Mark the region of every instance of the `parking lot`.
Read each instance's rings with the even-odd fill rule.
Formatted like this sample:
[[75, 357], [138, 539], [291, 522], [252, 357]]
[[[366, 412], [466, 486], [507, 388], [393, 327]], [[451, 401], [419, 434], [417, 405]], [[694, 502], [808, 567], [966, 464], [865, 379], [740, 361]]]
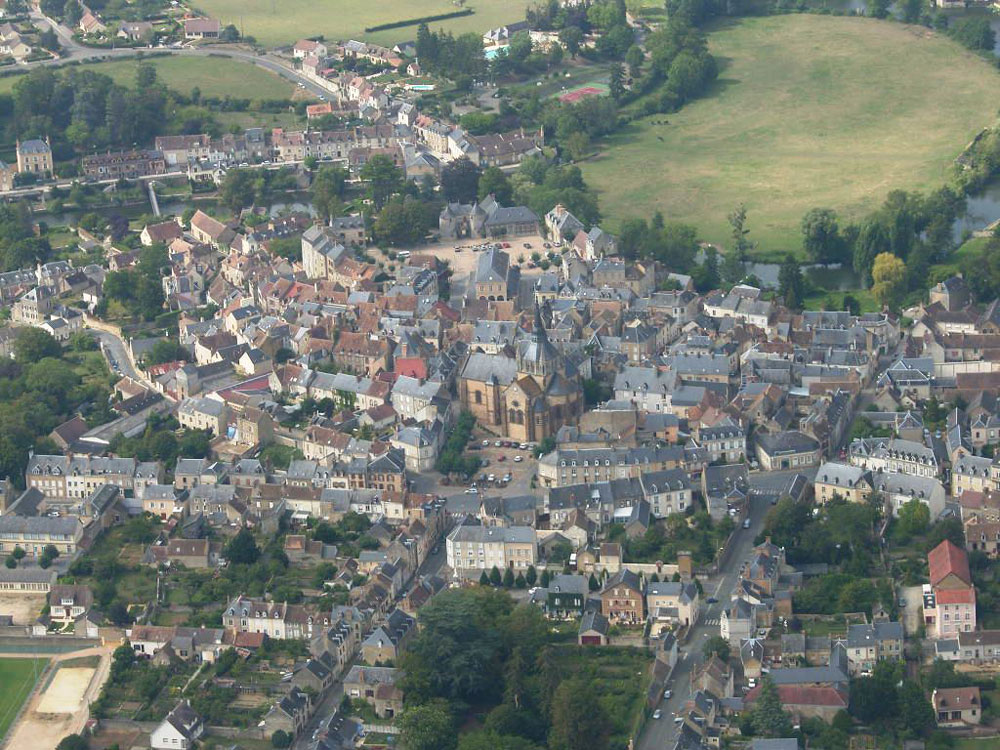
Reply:
[[494, 494], [495, 490], [503, 489], [505, 495], [522, 494], [528, 491], [530, 481], [536, 470], [536, 461], [531, 445], [486, 435], [477, 431], [469, 447], [470, 454], [480, 458], [484, 465], [474, 479], [476, 492], [472, 492], [472, 486], [465, 488], [465, 494]]

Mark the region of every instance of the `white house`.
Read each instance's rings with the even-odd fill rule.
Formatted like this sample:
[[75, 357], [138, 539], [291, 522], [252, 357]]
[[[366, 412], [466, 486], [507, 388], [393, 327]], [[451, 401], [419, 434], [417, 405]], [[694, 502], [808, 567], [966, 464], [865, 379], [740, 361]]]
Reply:
[[204, 734], [204, 724], [202, 720], [193, 710], [187, 701], [181, 701], [152, 732], [150, 739], [150, 745], [153, 750], [185, 750], [192, 747], [197, 740]]

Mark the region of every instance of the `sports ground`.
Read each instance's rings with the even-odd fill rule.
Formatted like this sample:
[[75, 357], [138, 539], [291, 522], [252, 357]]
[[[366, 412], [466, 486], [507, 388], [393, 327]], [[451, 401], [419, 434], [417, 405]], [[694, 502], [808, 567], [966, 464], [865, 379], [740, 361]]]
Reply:
[[22, 706], [34, 687], [37, 677], [43, 672], [47, 659], [13, 658], [0, 658], [0, 726], [0, 738], [5, 737], [10, 726]]
[[948, 182], [954, 159], [981, 129], [995, 122], [1000, 91], [1000, 74], [986, 62], [950, 40], [924, 28], [860, 18], [800, 14], [755, 18], [726, 23], [710, 31], [709, 45], [721, 65], [719, 79], [709, 93], [673, 114], [642, 118], [605, 141], [598, 156], [582, 165], [587, 181], [599, 191], [602, 212], [613, 232], [620, 220], [661, 210], [667, 219], [694, 224], [703, 239], [725, 244], [730, 236], [726, 216], [742, 201], [748, 206], [750, 237], [758, 243], [762, 257], [801, 251], [800, 220], [813, 207], [833, 208], [846, 218], [858, 218], [878, 205], [891, 189], [931, 190]]

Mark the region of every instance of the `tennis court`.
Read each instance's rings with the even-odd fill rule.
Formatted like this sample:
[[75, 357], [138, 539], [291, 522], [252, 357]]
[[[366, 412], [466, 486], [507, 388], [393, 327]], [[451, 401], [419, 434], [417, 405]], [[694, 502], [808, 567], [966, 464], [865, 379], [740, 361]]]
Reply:
[[573, 103], [585, 98], [593, 96], [600, 96], [609, 94], [609, 88], [606, 84], [594, 82], [582, 85], [564, 92], [558, 96], [559, 101], [565, 103]]

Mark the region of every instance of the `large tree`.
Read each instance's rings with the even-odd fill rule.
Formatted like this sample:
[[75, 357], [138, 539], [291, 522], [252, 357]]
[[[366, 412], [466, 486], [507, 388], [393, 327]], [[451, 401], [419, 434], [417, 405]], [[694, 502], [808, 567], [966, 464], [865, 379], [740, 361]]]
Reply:
[[906, 267], [902, 259], [890, 253], [881, 253], [875, 257], [872, 267], [872, 278], [873, 282], [872, 291], [877, 300], [883, 305], [894, 306], [899, 303], [901, 296], [905, 291]]
[[750, 712], [752, 724], [755, 734], [769, 738], [780, 738], [792, 736], [792, 723], [790, 715], [784, 711], [777, 689], [773, 681], [769, 676], [765, 676], [761, 683], [757, 697]]
[[434, 700], [425, 704], [407, 708], [399, 719], [400, 731], [400, 746], [405, 750], [453, 750], [457, 744], [457, 734], [449, 705], [445, 700]]
[[805, 287], [800, 265], [791, 254], [788, 254], [779, 271], [779, 294], [783, 299], [786, 306], [791, 309], [802, 309]]
[[45, 358], [57, 358], [61, 356], [61, 347], [57, 340], [47, 332], [39, 328], [29, 327], [18, 332], [14, 342], [14, 354], [16, 361], [22, 364], [29, 364], [37, 362]]
[[482, 172], [476, 164], [466, 157], [462, 157], [449, 162], [441, 171], [441, 191], [448, 202], [471, 203], [476, 201], [480, 179]]
[[836, 212], [831, 209], [813, 208], [802, 218], [801, 227], [803, 238], [803, 247], [810, 260], [817, 263], [832, 263], [839, 262], [842, 258], [842, 243], [840, 235]]
[[323, 166], [316, 172], [310, 190], [313, 203], [321, 218], [327, 220], [338, 217], [343, 212], [343, 195], [348, 175], [346, 171], [340, 168], [328, 166]]
[[376, 210], [380, 210], [389, 198], [402, 187], [403, 176], [401, 171], [389, 156], [382, 154], [376, 154], [370, 158], [362, 168], [360, 178], [368, 184], [369, 195], [375, 206]]
[[611, 730], [611, 722], [601, 704], [592, 682], [582, 678], [573, 678], [561, 682], [556, 690], [552, 700], [552, 724], [549, 740], [549, 750], [577, 750], [584, 747], [590, 750], [604, 750], [609, 747], [609, 741]]

